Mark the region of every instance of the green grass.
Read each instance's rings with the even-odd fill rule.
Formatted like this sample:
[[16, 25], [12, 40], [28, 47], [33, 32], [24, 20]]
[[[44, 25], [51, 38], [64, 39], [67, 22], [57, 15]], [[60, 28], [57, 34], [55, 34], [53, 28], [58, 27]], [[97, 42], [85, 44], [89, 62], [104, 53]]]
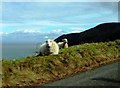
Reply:
[[44, 56], [35, 57], [33, 56], [29, 56], [25, 58], [22, 58], [18, 60], [2, 60], [2, 82], [3, 86], [25, 86], [40, 85], [63, 78], [76, 74], [77, 72], [81, 72], [92, 69], [99, 66], [103, 64], [106, 64], [120, 59], [120, 40], [116, 40], [116, 41], [96, 43], [89, 43], [73, 46], [70, 47], [65, 49], [61, 49], [59, 54], [58, 55]]

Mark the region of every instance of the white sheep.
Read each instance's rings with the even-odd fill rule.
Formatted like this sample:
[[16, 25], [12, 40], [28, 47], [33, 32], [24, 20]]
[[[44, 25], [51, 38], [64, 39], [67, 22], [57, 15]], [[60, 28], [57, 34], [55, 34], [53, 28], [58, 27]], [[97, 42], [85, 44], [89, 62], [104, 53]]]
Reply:
[[58, 42], [59, 49], [66, 48], [68, 48], [68, 40], [66, 38], [61, 40], [64, 42]]
[[59, 52], [59, 47], [57, 43], [53, 40], [48, 39], [46, 42], [41, 45], [37, 56], [42, 55], [57, 55]]

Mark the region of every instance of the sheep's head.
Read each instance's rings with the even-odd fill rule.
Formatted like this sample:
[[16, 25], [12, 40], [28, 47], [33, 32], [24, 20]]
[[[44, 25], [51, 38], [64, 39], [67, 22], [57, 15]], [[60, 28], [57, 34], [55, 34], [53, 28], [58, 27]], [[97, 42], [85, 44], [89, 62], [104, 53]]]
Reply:
[[50, 48], [52, 44], [52, 40], [48, 39], [46, 42], [47, 47]]
[[68, 43], [68, 41], [66, 38], [64, 39], [61, 40], [65, 43]]

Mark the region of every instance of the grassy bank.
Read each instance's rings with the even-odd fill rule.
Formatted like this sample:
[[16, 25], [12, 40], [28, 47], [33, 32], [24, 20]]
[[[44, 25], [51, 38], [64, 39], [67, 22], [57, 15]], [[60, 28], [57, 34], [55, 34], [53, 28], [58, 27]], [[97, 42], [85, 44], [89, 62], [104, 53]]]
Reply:
[[78, 72], [81, 72], [92, 69], [99, 66], [103, 64], [106, 64], [112, 62], [116, 60], [120, 60], [120, 40], [116, 40], [116, 41], [100, 43], [88, 43], [80, 45], [73, 46], [66, 49], [61, 49], [59, 55], [51, 56], [41, 56], [37, 57], [31, 56], [17, 60], [3, 60], [2, 63], [2, 79], [3, 86], [20, 86], [41, 85], [46, 83], [52, 81], [67, 77], [74, 74]]

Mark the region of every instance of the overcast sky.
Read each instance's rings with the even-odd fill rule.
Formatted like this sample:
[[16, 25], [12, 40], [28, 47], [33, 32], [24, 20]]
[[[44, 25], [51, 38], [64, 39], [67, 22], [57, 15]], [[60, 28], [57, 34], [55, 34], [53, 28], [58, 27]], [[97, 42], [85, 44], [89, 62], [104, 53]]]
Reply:
[[[1, 28], [4, 30], [0, 31], [0, 33], [9, 33], [18, 31], [35, 32], [47, 32], [54, 31], [58, 32], [63, 31], [66, 33], [75, 32], [80, 32], [93, 27], [99, 24], [109, 22], [118, 22], [118, 3], [116, 2], [55, 2], [57, 3], [53, 2], [3, 2], [2, 5], [2, 18], [0, 18], [0, 22], [1, 20], [0, 28]], [[3, 23], [3, 28], [2, 25]]]

